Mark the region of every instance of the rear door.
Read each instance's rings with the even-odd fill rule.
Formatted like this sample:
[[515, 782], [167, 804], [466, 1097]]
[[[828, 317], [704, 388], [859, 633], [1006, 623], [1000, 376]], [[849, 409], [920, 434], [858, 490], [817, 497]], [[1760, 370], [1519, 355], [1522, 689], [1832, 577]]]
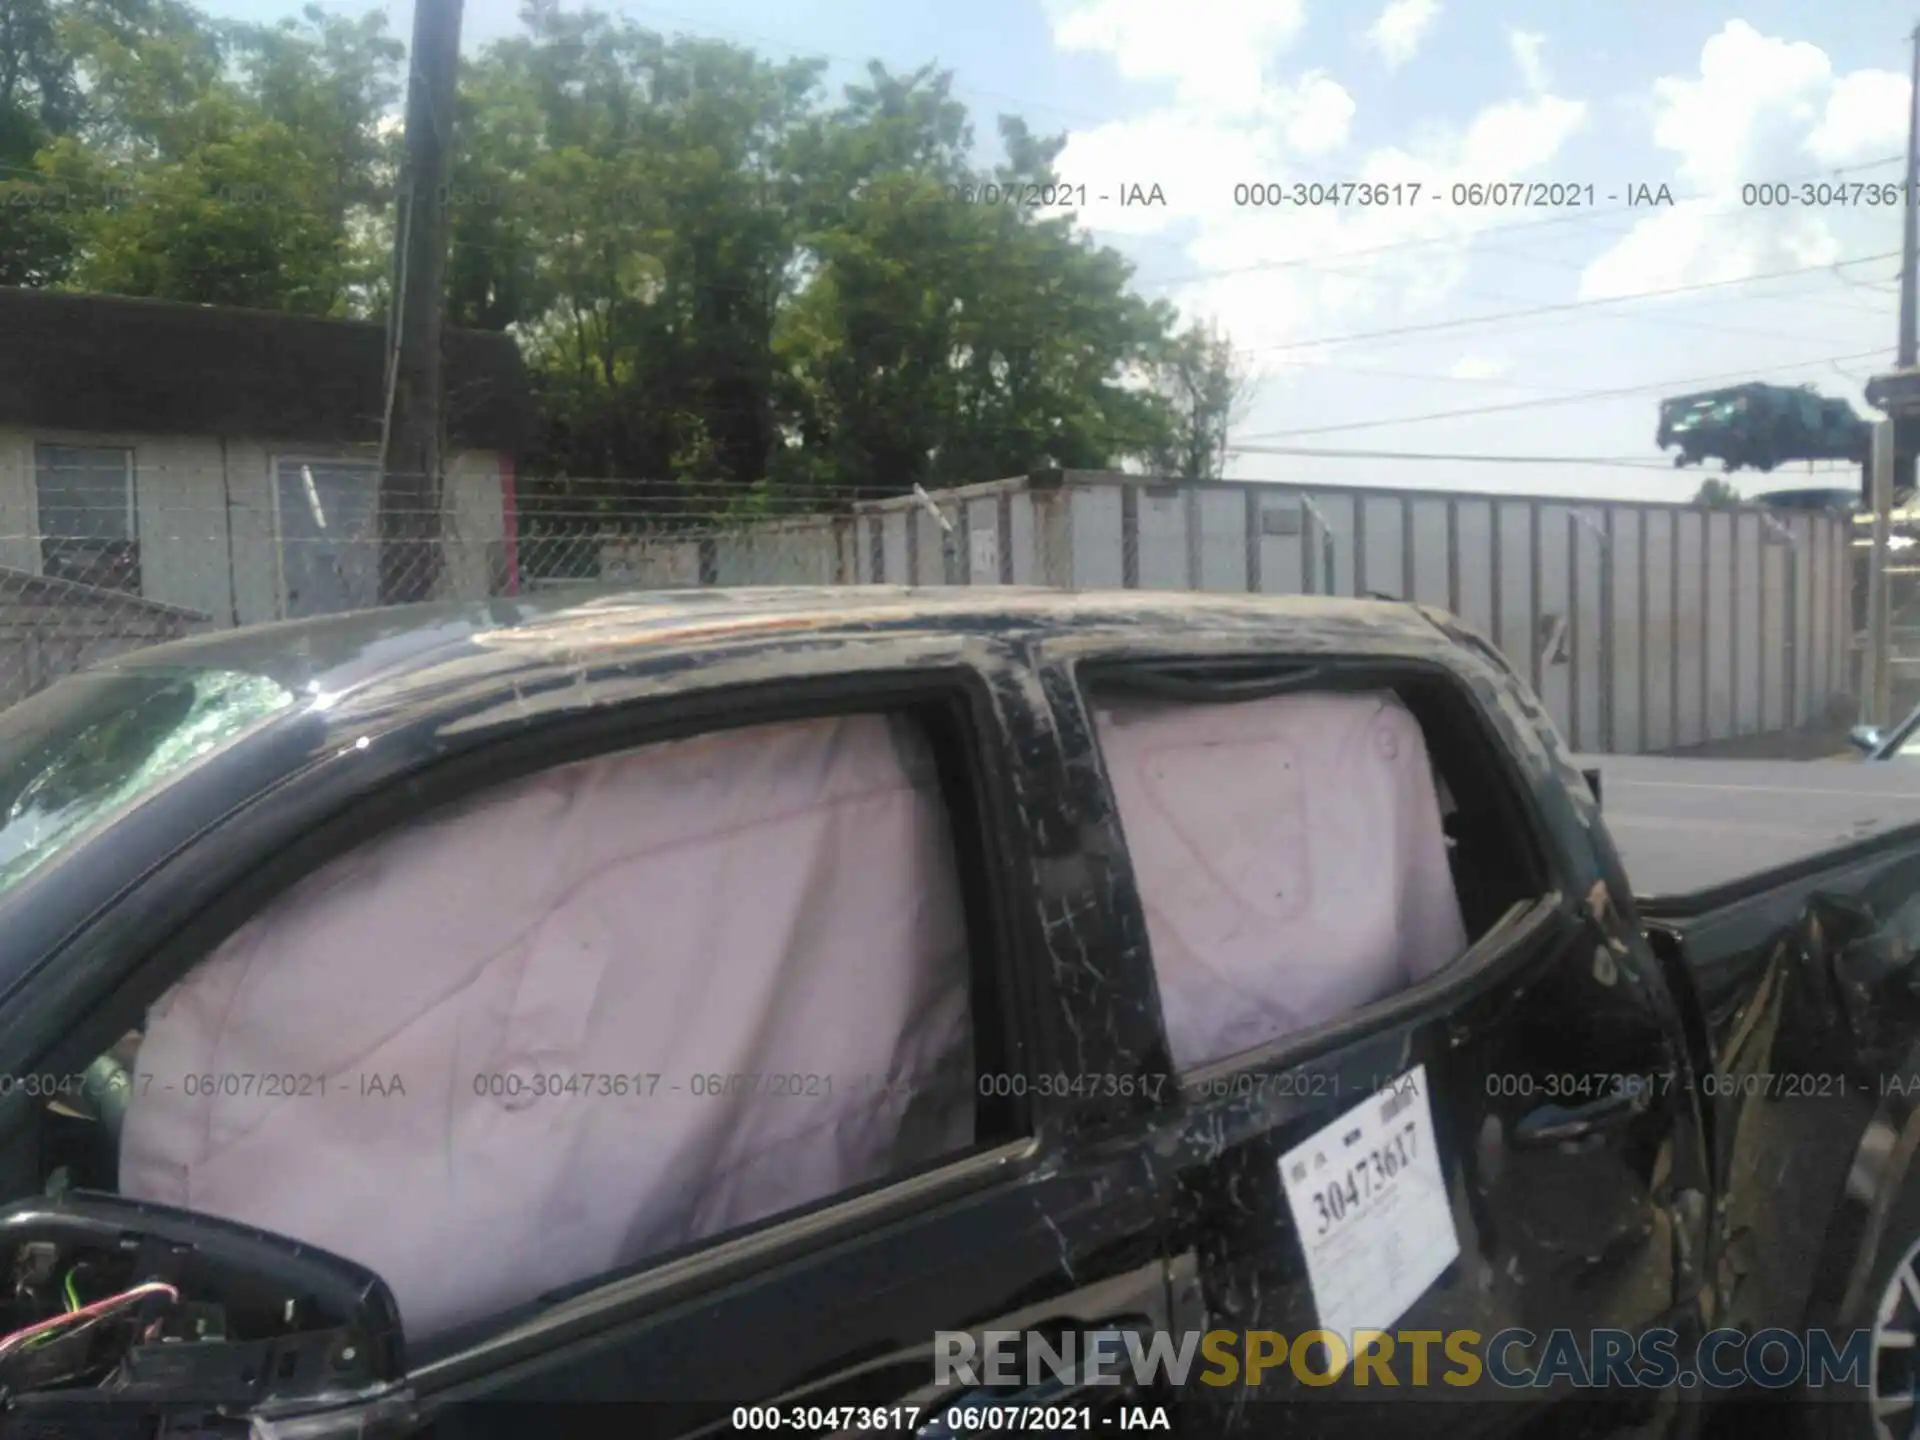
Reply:
[[[1564, 791], [1534, 792], [1514, 759], [1522, 746], [1535, 773], [1546, 767], [1536, 742], [1481, 704], [1463, 676], [1443, 665], [1272, 659], [1228, 651], [1130, 652], [1065, 644], [1045, 664], [1064, 734], [1084, 740], [1111, 846], [1130, 872], [1111, 903], [1150, 961], [1163, 1019], [1196, 982], [1168, 971], [1173, 946], [1206, 967], [1206, 936], [1243, 944], [1240, 926], [1271, 927], [1276, 973], [1307, 974], [1249, 889], [1303, 872], [1338, 906], [1367, 903], [1357, 867], [1391, 865], [1403, 838], [1352, 834], [1350, 797], [1268, 771], [1257, 757], [1176, 757], [1157, 749], [1142, 783], [1118, 784], [1109, 696], [1151, 695], [1160, 706], [1258, 705], [1301, 689], [1399, 695], [1420, 725], [1446, 804], [1446, 852], [1468, 939], [1464, 953], [1409, 987], [1285, 1034], [1186, 1058], [1165, 1107], [1176, 1198], [1168, 1245], [1176, 1281], [1191, 1281], [1189, 1323], [1212, 1330], [1277, 1332], [1256, 1356], [1240, 1341], [1182, 1392], [1190, 1423], [1237, 1433], [1349, 1434], [1501, 1433], [1543, 1417], [1546, 1392], [1492, 1386], [1492, 1358], [1510, 1381], [1531, 1376], [1553, 1329], [1643, 1331], [1688, 1320], [1709, 1185], [1680, 1013], [1622, 898], [1616, 862], [1595, 849]], [[1203, 823], [1182, 812], [1183, 782], [1232, 793]], [[1337, 1384], [1321, 1383], [1366, 1329], [1383, 1368], [1345, 1367]], [[1535, 1340], [1490, 1358], [1488, 1341], [1518, 1330]], [[1313, 770], [1339, 758], [1299, 753], [1283, 764]], [[1316, 1329], [1339, 1333], [1339, 1346], [1300, 1342]], [[1145, 1055], [1178, 1056], [1164, 1036]]]

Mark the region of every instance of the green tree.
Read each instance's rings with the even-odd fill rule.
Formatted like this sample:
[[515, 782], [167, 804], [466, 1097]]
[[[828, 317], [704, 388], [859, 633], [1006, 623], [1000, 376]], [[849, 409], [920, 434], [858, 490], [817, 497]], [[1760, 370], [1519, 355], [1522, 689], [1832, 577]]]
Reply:
[[403, 44], [387, 31], [386, 16], [377, 10], [353, 20], [308, 5], [300, 16], [271, 27], [242, 25], [229, 28], [229, 45], [246, 96], [262, 115], [290, 130], [298, 145], [309, 186], [293, 193], [329, 236], [335, 255], [330, 309], [345, 314], [370, 314], [382, 310], [391, 252], [391, 227], [401, 131], [384, 122], [402, 97]]
[[382, 200], [380, 112], [397, 94], [398, 46], [384, 37], [378, 14], [357, 22], [330, 18], [316, 9], [279, 27], [215, 26], [188, 7], [131, 0], [76, 11], [65, 27], [93, 108], [79, 135], [58, 140], [35, 158], [42, 175], [76, 200], [69, 225], [78, 256], [68, 278], [81, 289], [324, 314], [364, 311], [370, 271], [379, 264], [361, 221]]
[[[983, 169], [971, 121], [944, 71], [871, 68], [861, 82], [829, 97], [818, 61], [771, 61], [734, 44], [665, 36], [613, 16], [530, 0], [518, 31], [463, 66], [449, 186], [451, 322], [512, 331], [529, 359], [543, 425], [528, 489], [571, 507], [653, 500], [659, 517], [798, 508], [1051, 467], [1100, 468], [1151, 453], [1218, 470], [1225, 410], [1201, 339], [1175, 340], [1173, 310], [1132, 293], [1130, 265], [1067, 215], [967, 202], [969, 186], [1051, 184], [1063, 142], [1001, 117], [998, 162]], [[0, 36], [0, 129], [23, 180], [72, 200], [0, 233], [0, 279], [315, 313], [380, 316], [387, 301], [400, 51], [376, 11], [355, 19], [312, 9], [276, 27], [216, 23], [180, 0], [0, 0], [28, 22]]]
[[59, 282], [71, 267], [74, 246], [65, 219], [66, 197], [34, 168], [37, 154], [56, 139], [76, 132], [84, 105], [71, 49], [60, 40], [60, 12], [52, 0], [0, 0], [0, 284], [40, 286]]
[[681, 482], [705, 490], [751, 486], [763, 479], [775, 437], [773, 328], [792, 279], [795, 181], [788, 159], [790, 137], [805, 125], [817, 95], [818, 64], [770, 64], [739, 48], [702, 40], [669, 40], [626, 22], [538, 3], [525, 13], [529, 34], [494, 47], [473, 69], [453, 179], [452, 317], [459, 323], [514, 324], [525, 337], [543, 402], [547, 468], [563, 474]]
[[1224, 332], [1216, 326], [1196, 324], [1170, 340], [1151, 373], [1155, 390], [1169, 411], [1169, 435], [1143, 456], [1152, 472], [1187, 480], [1218, 478], [1224, 473], [1231, 431], [1244, 417], [1255, 396], [1257, 388]]
[[990, 176], [970, 165], [974, 137], [947, 74], [926, 70], [898, 78], [876, 64], [817, 134], [818, 153], [809, 156], [810, 190], [804, 256], [809, 278], [785, 318], [780, 344], [794, 429], [782, 470], [809, 484], [847, 483], [878, 494], [1054, 467], [1100, 468], [1164, 435], [1164, 415], [1152, 396], [1124, 382], [1163, 342], [1173, 314], [1128, 292], [1131, 268], [1116, 252], [1092, 244], [1068, 216], [1040, 219], [1021, 207], [965, 203], [966, 188], [994, 178], [1005, 185], [1050, 184], [1063, 140], [1037, 140], [1016, 120], [1001, 121], [1007, 162]]
[[1696, 506], [1718, 509], [1737, 509], [1743, 502], [1740, 493], [1728, 480], [1715, 476], [1709, 476], [1703, 480], [1691, 503]]

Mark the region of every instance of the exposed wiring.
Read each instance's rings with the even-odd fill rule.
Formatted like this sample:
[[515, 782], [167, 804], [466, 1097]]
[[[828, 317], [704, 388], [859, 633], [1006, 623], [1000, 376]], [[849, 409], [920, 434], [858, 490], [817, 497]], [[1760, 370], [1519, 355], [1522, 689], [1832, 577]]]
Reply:
[[42, 1337], [133, 1308], [141, 1301], [156, 1295], [163, 1295], [171, 1302], [177, 1302], [180, 1294], [174, 1286], [160, 1282], [146, 1282], [117, 1294], [25, 1327], [0, 1338], [0, 1358], [5, 1358], [35, 1342]]
[[[63, 1284], [63, 1292], [69, 1312], [78, 1311], [81, 1307], [75, 1282], [78, 1266], [68, 1271]], [[58, 1331], [47, 1331], [28, 1340], [23, 1348], [33, 1349], [57, 1337]], [[88, 1327], [84, 1325], [68, 1334], [76, 1333]]]

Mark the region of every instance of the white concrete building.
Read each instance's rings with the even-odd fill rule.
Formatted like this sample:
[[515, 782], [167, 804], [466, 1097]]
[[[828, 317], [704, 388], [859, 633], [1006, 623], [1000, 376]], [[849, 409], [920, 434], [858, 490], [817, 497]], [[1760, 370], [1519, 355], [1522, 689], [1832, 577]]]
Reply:
[[[376, 602], [375, 504], [387, 337], [379, 324], [115, 297], [0, 288], [0, 569], [83, 584], [204, 615], [209, 626], [230, 626], [360, 608]], [[449, 331], [446, 346], [449, 458], [443, 522], [448, 541], [443, 593], [472, 599], [513, 590], [519, 581], [514, 502], [515, 457], [531, 435], [531, 403], [517, 347], [505, 334]]]

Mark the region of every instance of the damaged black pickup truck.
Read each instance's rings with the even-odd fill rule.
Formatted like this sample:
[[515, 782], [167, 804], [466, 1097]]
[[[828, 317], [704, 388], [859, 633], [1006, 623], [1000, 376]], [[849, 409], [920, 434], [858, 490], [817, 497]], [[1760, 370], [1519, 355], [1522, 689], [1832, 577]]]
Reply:
[[[63, 681], [0, 716], [0, 1429], [292, 1437], [619, 1434], [1081, 1432], [1165, 1426], [1187, 1434], [1689, 1433], [1721, 1392], [1655, 1387], [1323, 1387], [1333, 1335], [1435, 1336], [1434, 1357], [1504, 1334], [1704, 1334], [1744, 1328], [1868, 1336], [1853, 1372], [1777, 1418], [1861, 1439], [1912, 1430], [1920, 1254], [1920, 806], [1877, 766], [1725, 827], [1768, 783], [1607, 759], [1591, 778], [1490, 646], [1441, 613], [1332, 599], [872, 588], [651, 594], [390, 611], [260, 628], [153, 649]], [[1092, 1341], [1205, 1335], [1235, 1360], [1145, 1376]], [[1106, 1356], [1074, 1368], [955, 1367], [993, 1331]]]

